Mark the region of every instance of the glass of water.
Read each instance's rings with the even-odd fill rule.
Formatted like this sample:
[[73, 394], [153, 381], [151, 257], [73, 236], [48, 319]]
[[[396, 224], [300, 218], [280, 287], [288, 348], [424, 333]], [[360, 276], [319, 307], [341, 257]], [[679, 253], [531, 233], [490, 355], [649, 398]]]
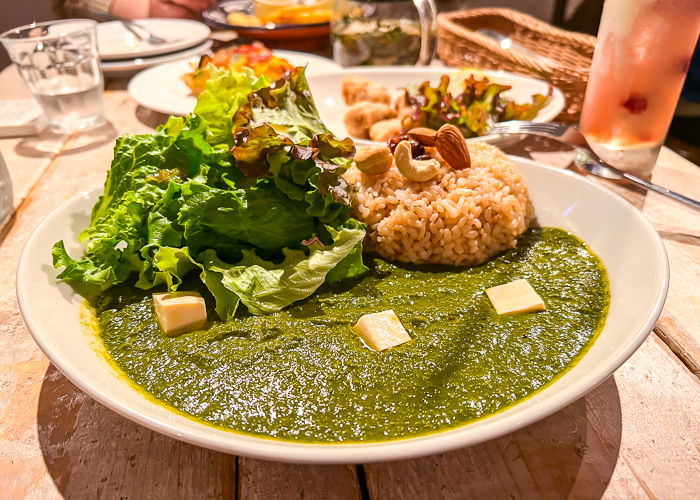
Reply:
[[102, 101], [103, 81], [97, 48], [96, 22], [84, 18], [36, 23], [12, 29], [0, 35], [0, 39], [35, 97], [42, 107], [52, 129], [58, 132], [68, 132], [91, 128], [105, 122]]

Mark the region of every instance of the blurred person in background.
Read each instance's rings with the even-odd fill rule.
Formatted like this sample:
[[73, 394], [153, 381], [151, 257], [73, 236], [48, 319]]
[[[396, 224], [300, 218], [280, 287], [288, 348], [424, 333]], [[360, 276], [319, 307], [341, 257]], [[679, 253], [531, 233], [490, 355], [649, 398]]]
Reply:
[[88, 17], [100, 20], [114, 16], [130, 19], [153, 17], [166, 18], [188, 18], [197, 19], [201, 18], [201, 13], [212, 5], [216, 0], [57, 0], [55, 9], [64, 17]]

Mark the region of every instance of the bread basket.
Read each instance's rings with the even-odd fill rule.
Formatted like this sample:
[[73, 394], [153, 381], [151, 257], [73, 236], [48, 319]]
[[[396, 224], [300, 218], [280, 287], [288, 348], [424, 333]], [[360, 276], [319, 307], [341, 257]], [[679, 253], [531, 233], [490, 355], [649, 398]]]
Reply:
[[[594, 36], [562, 30], [528, 15], [510, 9], [498, 8], [479, 8], [439, 14], [437, 21], [438, 54], [445, 63], [451, 66], [506, 70], [542, 79], [558, 87], [565, 93], [567, 104], [557, 120], [571, 122], [578, 121], [596, 40]], [[512, 49], [505, 49], [494, 39], [476, 31], [485, 28], [501, 32], [522, 47], [547, 57], [550, 61]]]

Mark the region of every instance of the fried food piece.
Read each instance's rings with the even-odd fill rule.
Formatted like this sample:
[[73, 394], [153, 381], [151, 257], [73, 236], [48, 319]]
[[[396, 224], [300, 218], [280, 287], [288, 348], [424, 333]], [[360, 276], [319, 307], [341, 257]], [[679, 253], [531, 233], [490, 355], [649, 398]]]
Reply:
[[347, 105], [352, 105], [359, 102], [365, 101], [383, 103], [389, 105], [391, 104], [391, 96], [383, 84], [359, 77], [347, 77], [343, 79], [341, 89], [344, 100]]
[[391, 118], [374, 123], [369, 130], [369, 138], [375, 141], [385, 142], [394, 137], [402, 135], [402, 128], [400, 118]]
[[344, 122], [350, 135], [358, 138], [369, 139], [369, 130], [372, 125], [383, 120], [396, 117], [396, 113], [387, 104], [381, 103], [362, 101], [352, 105], [346, 114]]
[[408, 129], [414, 127], [406, 125], [412, 124], [412, 121], [410, 117], [412, 113], [412, 108], [407, 102], [405, 94], [403, 94], [397, 98], [394, 103], [394, 109], [403, 128]]

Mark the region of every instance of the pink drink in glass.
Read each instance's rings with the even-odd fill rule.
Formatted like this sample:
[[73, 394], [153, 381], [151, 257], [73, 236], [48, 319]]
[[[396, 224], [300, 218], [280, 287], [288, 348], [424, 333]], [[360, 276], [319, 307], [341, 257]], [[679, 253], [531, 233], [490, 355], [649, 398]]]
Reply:
[[580, 122], [581, 130], [595, 151], [605, 160], [621, 169], [640, 175], [649, 175], [671, 122], [700, 30], [700, 0], [606, 0], [604, 7]]

